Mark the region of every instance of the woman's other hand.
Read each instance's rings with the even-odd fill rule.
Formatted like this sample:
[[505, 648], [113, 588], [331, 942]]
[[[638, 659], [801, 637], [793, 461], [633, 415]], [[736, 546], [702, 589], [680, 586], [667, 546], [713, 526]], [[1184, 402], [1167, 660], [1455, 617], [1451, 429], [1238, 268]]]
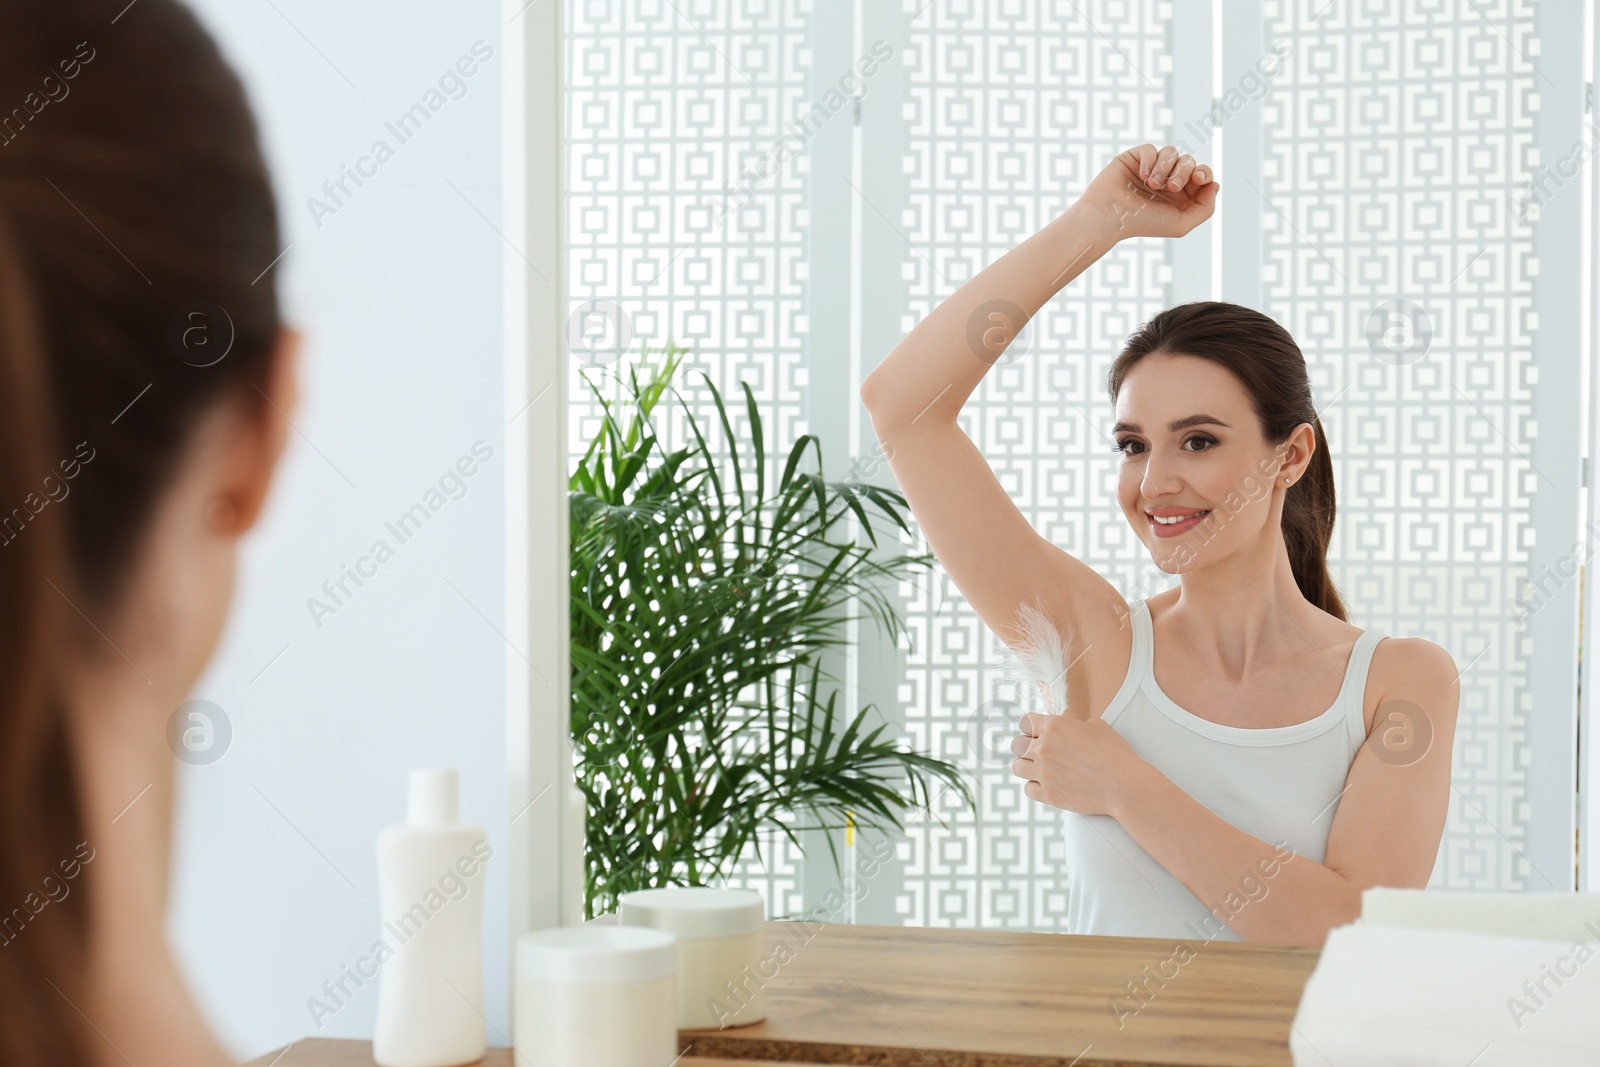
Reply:
[[1212, 215], [1220, 186], [1211, 168], [1171, 145], [1158, 148], [1147, 143], [1125, 151], [1113, 158], [1080, 197], [1080, 202], [1098, 208], [1118, 240], [1139, 236], [1176, 238], [1186, 235]]

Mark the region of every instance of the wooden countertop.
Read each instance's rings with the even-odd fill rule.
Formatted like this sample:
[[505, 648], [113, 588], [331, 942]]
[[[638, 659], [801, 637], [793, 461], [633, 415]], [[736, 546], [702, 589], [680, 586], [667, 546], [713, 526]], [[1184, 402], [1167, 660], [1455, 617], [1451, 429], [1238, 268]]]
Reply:
[[[1293, 1067], [1288, 1045], [1289, 1026], [1321, 949], [1309, 946], [775, 921], [767, 923], [769, 952], [758, 977], [766, 982], [767, 1019], [749, 1027], [679, 1031], [685, 1055], [675, 1067], [716, 1067], [719, 1061], [774, 1064], [820, 1063], [942, 1067]], [[306, 1040], [275, 1062], [269, 1055], [249, 1067], [365, 1067], [372, 1062], [367, 1043]], [[483, 1061], [486, 1067], [513, 1067], [509, 1050], [498, 1050]]]
[[[370, 1042], [333, 1039], [304, 1039], [285, 1049], [249, 1062], [245, 1067], [373, 1067]], [[479, 1067], [518, 1067], [509, 1048], [490, 1048], [483, 1059], [478, 1062]], [[731, 1067], [728, 1060], [684, 1056], [675, 1061], [674, 1067]], [[759, 1061], [742, 1061], [738, 1067], [794, 1067], [789, 1064], [776, 1064]], [[520, 1067], [527, 1067], [525, 1059]]]
[[[249, 1062], [245, 1067], [373, 1067], [370, 1042], [333, 1039], [304, 1039], [285, 1049]], [[511, 1050], [507, 1048], [490, 1048], [476, 1067], [517, 1067]], [[728, 1060], [684, 1056], [675, 1061], [674, 1067], [731, 1067]], [[741, 1061], [738, 1067], [794, 1067], [790, 1064], [777, 1064], [760, 1061]], [[525, 1059], [520, 1067], [527, 1067]]]

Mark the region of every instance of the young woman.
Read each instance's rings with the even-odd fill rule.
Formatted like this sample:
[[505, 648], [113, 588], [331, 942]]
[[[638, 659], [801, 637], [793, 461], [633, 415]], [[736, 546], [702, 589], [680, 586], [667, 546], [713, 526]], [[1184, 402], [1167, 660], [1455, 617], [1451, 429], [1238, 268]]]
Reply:
[[0, 19], [0, 340], [0, 681], [0, 1062], [12, 1067], [230, 1063], [186, 990], [164, 936], [174, 795], [169, 723], [214, 649], [230, 605], [239, 538], [257, 520], [294, 410], [293, 333], [281, 326], [271, 266], [283, 250], [267, 174], [243, 88], [195, 17], [174, 0], [61, 0], [8, 7]]
[[1178, 577], [1177, 587], [1130, 604], [1105, 578], [1032, 530], [956, 420], [962, 406], [999, 355], [1043, 303], [1126, 237], [1183, 237], [1212, 214], [1220, 186], [1209, 169], [1170, 146], [1145, 144], [1116, 156], [1064, 213], [962, 286], [916, 326], [865, 380], [861, 392], [894, 474], [931, 548], [985, 624], [1028, 660], [1059, 664], [1038, 678], [1057, 715], [1024, 715], [1012, 748], [1027, 797], [1064, 809], [1070, 933], [1321, 944], [1330, 928], [1357, 918], [1365, 886], [1424, 887], [1431, 876], [1447, 811], [1459, 686], [1447, 651], [1423, 639], [1386, 638], [1350, 625], [1324, 563], [1335, 514], [1333, 470], [1299, 347], [1273, 319], [1237, 304], [1203, 301], [1164, 310], [1132, 335], [1108, 375], [1120, 466], [1116, 502], [1161, 569]]

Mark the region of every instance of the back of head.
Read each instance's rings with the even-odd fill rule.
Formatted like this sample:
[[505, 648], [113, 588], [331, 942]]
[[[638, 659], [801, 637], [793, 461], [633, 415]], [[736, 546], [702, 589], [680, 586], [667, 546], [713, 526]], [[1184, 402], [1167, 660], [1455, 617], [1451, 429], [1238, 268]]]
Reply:
[[[0, 603], [0, 861], [0, 1062], [12, 1067], [89, 1063], [78, 1013], [54, 984], [86, 967], [89, 932], [82, 903], [94, 845], [83, 828], [65, 708], [65, 681], [95, 633], [91, 620], [114, 614], [162, 491], [169, 486], [201, 417], [224, 398], [252, 397], [279, 330], [279, 314], [270, 267], [280, 252], [276, 212], [255, 126], [241, 85], [193, 14], [175, 0], [54, 0], [6, 8], [0, 18]], [[53, 887], [75, 878], [58, 900]]]
[[1334, 473], [1326, 438], [1316, 410], [1304, 356], [1289, 332], [1269, 316], [1240, 304], [1218, 301], [1197, 301], [1166, 308], [1134, 331], [1108, 373], [1107, 388], [1114, 403], [1126, 376], [1139, 360], [1156, 353], [1188, 355], [1216, 362], [1229, 370], [1248, 393], [1264, 438], [1272, 445], [1282, 445], [1301, 423], [1313, 426], [1316, 446], [1304, 476], [1287, 491], [1282, 518], [1282, 532], [1297, 586], [1309, 602], [1343, 621], [1348, 617], [1326, 567], [1326, 556], [1336, 517]]

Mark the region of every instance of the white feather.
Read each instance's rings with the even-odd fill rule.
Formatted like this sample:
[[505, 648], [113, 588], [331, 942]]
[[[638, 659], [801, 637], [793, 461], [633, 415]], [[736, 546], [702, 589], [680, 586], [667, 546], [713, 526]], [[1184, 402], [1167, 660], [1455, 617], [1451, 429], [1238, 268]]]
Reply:
[[1071, 631], [1064, 637], [1051, 618], [1031, 603], [1024, 603], [1019, 607], [1017, 628], [1021, 634], [1015, 645], [1005, 646], [1001, 673], [1012, 680], [1033, 684], [1047, 704], [1047, 712], [1060, 713], [1066, 709], [1068, 701], [1066, 679], [1067, 660], [1066, 653], [1072, 638]]

